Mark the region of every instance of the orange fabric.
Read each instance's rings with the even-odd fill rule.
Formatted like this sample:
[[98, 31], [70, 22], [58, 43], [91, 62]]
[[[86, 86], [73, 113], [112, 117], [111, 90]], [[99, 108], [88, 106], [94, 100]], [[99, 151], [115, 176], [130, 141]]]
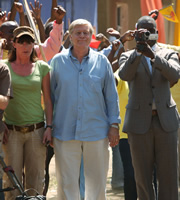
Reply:
[[[160, 0], [141, 0], [141, 10], [142, 16], [147, 15], [148, 15], [148, 13], [152, 10], [158, 9], [158, 10], [162, 8], [162, 1]], [[163, 16], [159, 13], [158, 19], [156, 20], [158, 32], [159, 34], [158, 42], [165, 43], [165, 33], [164, 24], [164, 20]]]
[[91, 48], [97, 49], [99, 46], [101, 42], [102, 41], [99, 41], [95, 39], [95, 35], [93, 33], [90, 45]]

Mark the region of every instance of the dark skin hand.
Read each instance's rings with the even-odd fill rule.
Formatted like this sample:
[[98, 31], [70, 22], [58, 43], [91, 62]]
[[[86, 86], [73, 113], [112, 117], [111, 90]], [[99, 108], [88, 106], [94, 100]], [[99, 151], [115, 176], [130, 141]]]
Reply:
[[144, 54], [143, 55], [152, 59], [155, 57], [154, 53], [151, 48], [149, 44], [148, 46], [148, 43], [143, 41], [137, 41], [136, 48], [137, 52]]
[[129, 30], [125, 32], [120, 38], [120, 39], [123, 44], [127, 41], [130, 41], [134, 39], [134, 37], [135, 31], [133, 30]]
[[[148, 57], [152, 59], [155, 57], [154, 54], [154, 53], [151, 48], [147, 41], [137, 41], [136, 44], [136, 48], [137, 52], [142, 53], [143, 55]], [[137, 34], [140, 39], [142, 35], [144, 35], [142, 34], [148, 30], [146, 29], [140, 29], [136, 31], [136, 35]]]
[[156, 9], [151, 11], [147, 14], [150, 16], [153, 18], [155, 19], [153, 20], [157, 20], [159, 13], [160, 12]]
[[110, 35], [116, 37], [116, 39], [119, 39], [120, 37], [120, 33], [116, 30], [113, 28], [109, 28], [105, 31]]
[[[154, 59], [155, 55], [151, 47], [156, 43], [156, 40], [148, 40], [146, 41], [136, 41], [136, 47], [137, 51], [141, 53], [145, 56], [150, 57], [148, 58]], [[135, 34], [137, 34], [139, 39], [140, 38], [141, 38], [144, 32], [148, 31], [152, 34], [156, 33], [157, 30], [156, 29], [152, 23], [145, 23], [143, 22], [138, 25], [138, 29]]]
[[66, 11], [62, 6], [58, 5], [58, 6], [54, 8], [55, 12], [56, 23], [59, 24], [61, 24], [64, 17], [66, 13]]
[[0, 27], [1, 25], [1, 24], [7, 20], [6, 17], [6, 11], [2, 11], [0, 8]]

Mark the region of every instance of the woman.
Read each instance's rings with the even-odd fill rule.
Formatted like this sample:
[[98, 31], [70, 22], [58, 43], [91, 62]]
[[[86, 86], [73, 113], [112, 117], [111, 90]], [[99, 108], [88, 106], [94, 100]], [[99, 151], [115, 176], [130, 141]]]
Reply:
[[[13, 33], [14, 38], [13, 43], [14, 50], [10, 53], [8, 61], [5, 62], [9, 67], [11, 73], [14, 98], [9, 104], [4, 114], [5, 123], [6, 123], [9, 130], [9, 135], [7, 143], [4, 145], [5, 157], [5, 162], [13, 168], [19, 180], [23, 182], [25, 189], [32, 188], [36, 189], [40, 193], [42, 193], [44, 176], [44, 168], [46, 149], [45, 145], [51, 141], [52, 117], [52, 105], [50, 95], [50, 77], [49, 73], [50, 67], [44, 62], [37, 59], [34, 47], [34, 32], [30, 27], [22, 26], [15, 29]], [[15, 191], [6, 193], [5, 200], [14, 200], [19, 191]], [[44, 98], [46, 128], [44, 128], [44, 112], [41, 103], [41, 90]], [[10, 186], [10, 181], [6, 176], [5, 181], [5, 187]], [[25, 174], [24, 183], [22, 180], [22, 174], [23, 170]], [[29, 195], [34, 195], [34, 193], [30, 191]]]

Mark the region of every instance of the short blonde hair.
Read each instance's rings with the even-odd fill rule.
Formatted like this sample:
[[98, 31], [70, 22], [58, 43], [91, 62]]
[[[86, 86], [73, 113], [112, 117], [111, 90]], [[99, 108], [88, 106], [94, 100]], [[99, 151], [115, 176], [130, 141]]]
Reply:
[[93, 29], [92, 25], [88, 20], [82, 19], [77, 19], [75, 20], [70, 24], [69, 29], [69, 34], [71, 35], [73, 32], [75, 26], [80, 25], [88, 25], [88, 26], [90, 30], [90, 34], [92, 35], [93, 33]]

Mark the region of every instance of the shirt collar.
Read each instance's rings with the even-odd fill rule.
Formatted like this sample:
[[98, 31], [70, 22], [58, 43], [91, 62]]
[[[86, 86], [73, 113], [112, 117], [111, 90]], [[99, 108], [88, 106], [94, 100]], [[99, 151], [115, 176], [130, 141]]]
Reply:
[[158, 47], [158, 45], [156, 43], [151, 47], [154, 52]]
[[[78, 59], [76, 58], [72, 55], [72, 50], [73, 46], [72, 45], [69, 49], [69, 57], [76, 60]], [[87, 59], [91, 56], [89, 55], [92, 54], [92, 50], [89, 46], [89, 51], [88, 55], [83, 58], [83, 59]]]

